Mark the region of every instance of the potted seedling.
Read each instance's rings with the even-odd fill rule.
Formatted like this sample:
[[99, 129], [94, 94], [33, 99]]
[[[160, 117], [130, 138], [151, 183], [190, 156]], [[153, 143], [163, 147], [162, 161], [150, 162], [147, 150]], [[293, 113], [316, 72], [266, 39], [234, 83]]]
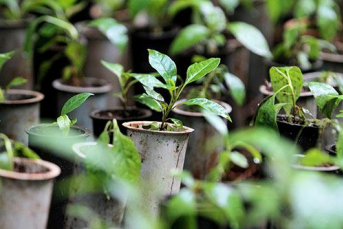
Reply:
[[[85, 60], [84, 69], [85, 76], [105, 79], [113, 85], [113, 92], [120, 89], [118, 80], [112, 76], [110, 72], [106, 71], [101, 64], [101, 59], [109, 62], [120, 63], [127, 68], [128, 66], [127, 52], [128, 34], [127, 36], [128, 30], [124, 24], [113, 18], [100, 18], [92, 20], [88, 22], [81, 22], [76, 25], [81, 35], [87, 39], [87, 55]], [[111, 98], [107, 100], [111, 106], [116, 106], [120, 105], [120, 100]]]
[[157, 2], [153, 0], [128, 0], [128, 9], [133, 20], [133, 24], [129, 30], [130, 40], [130, 49], [132, 68], [134, 72], [149, 73], [153, 71], [147, 60], [148, 58], [146, 51], [148, 49], [153, 49], [164, 53], [168, 52], [172, 41], [177, 34], [178, 28], [172, 24], [172, 17], [170, 14], [171, 7], [170, 2], [164, 0]]
[[0, 132], [0, 170], [1, 184], [0, 199], [1, 203], [0, 208], [0, 220], [3, 228], [46, 228], [48, 219], [48, 215], [53, 187], [53, 181], [60, 173], [60, 168], [54, 164], [42, 160], [31, 150], [22, 144], [18, 142], [11, 140], [5, 135]]
[[[86, 206], [97, 214], [107, 225], [116, 226], [120, 226], [123, 218], [127, 197], [115, 195], [120, 192], [121, 182], [126, 182], [131, 185], [137, 186], [140, 176], [141, 160], [139, 155], [132, 140], [121, 133], [116, 120], [108, 122], [103, 132], [96, 142], [78, 143], [73, 146], [73, 149], [77, 155], [78, 163], [73, 172], [77, 175], [73, 179], [74, 181], [71, 186], [72, 193], [69, 202], [74, 205], [75, 204]], [[84, 220], [70, 216], [69, 215], [66, 224], [68, 228], [83, 228], [88, 226]], [[90, 190], [89, 187], [96, 187]], [[114, 145], [109, 145], [111, 141]]]
[[[3, 87], [0, 87], [0, 128], [1, 132], [5, 134], [14, 140], [27, 144], [27, 137], [24, 131], [31, 126], [39, 122], [40, 112], [40, 101], [45, 97], [41, 93], [29, 90], [15, 89], [10, 88], [20, 86], [27, 82], [27, 80], [21, 77], [16, 77], [11, 80], [8, 84]], [[6, 61], [10, 59], [14, 52], [7, 53], [0, 53], [0, 73], [2, 68]]]
[[[70, 119], [68, 115], [70, 113], [81, 105], [88, 97], [92, 95], [91, 93], [81, 93], [70, 98], [64, 105], [60, 115], [54, 123], [50, 124], [40, 124], [30, 127], [27, 131], [29, 139], [29, 146], [44, 160], [52, 162], [61, 168], [61, 175], [58, 180], [60, 182], [66, 181], [67, 177], [73, 174], [74, 162], [74, 157], [72, 157], [72, 145], [78, 142], [86, 141], [90, 134], [89, 132], [75, 125], [78, 119], [74, 118]], [[57, 228], [61, 228], [64, 222], [66, 204], [67, 202], [68, 192], [58, 185], [54, 189], [52, 205], [49, 218], [49, 227]]]
[[[209, 172], [216, 163], [218, 155], [223, 145], [223, 143], [214, 149], [208, 146], [207, 139], [214, 139], [218, 138], [218, 133], [206, 120], [201, 110], [197, 107], [188, 107], [184, 105], [176, 107], [173, 111], [173, 116], [176, 118], [181, 120], [183, 124], [194, 129], [194, 133], [189, 138], [189, 142], [186, 155], [184, 168], [192, 173], [193, 176], [198, 179], [204, 179]], [[230, 105], [219, 100], [228, 96], [228, 91], [230, 93], [238, 104], [242, 105], [244, 101], [245, 93], [244, 85], [239, 78], [228, 72], [227, 67], [223, 65], [221, 65], [211, 72], [204, 78], [200, 79], [201, 83], [200, 85], [192, 87], [187, 94], [187, 99], [200, 98], [206, 98], [215, 101], [221, 105], [230, 113], [232, 109]], [[186, 99], [178, 100], [177, 104], [186, 101]]]
[[130, 121], [139, 121], [148, 119], [153, 114], [150, 110], [139, 108], [131, 107], [129, 103], [129, 95], [131, 87], [135, 84], [139, 82], [147, 86], [151, 83], [157, 84], [159, 86], [164, 86], [155, 76], [148, 74], [135, 74], [130, 72], [125, 72], [123, 66], [119, 64], [102, 61], [103, 66], [115, 75], [118, 79], [120, 91], [115, 94], [120, 100], [123, 106], [115, 109], [94, 110], [90, 115], [93, 121], [93, 132], [95, 136], [99, 136], [103, 130], [107, 122], [113, 119], [116, 119], [122, 132], [126, 134], [126, 129], [122, 127], [122, 123]]
[[[180, 63], [179, 72], [185, 73], [192, 56], [196, 54], [205, 56], [206, 58], [215, 57], [221, 58], [223, 63], [227, 65], [232, 72], [235, 60], [233, 53], [243, 46], [252, 52], [267, 58], [271, 58], [272, 56], [267, 42], [259, 30], [255, 28], [255, 27], [243, 22], [228, 22], [224, 12], [220, 7], [216, 6], [210, 1], [187, 2], [180, 0], [174, 2], [170, 9], [176, 9], [180, 7], [191, 7], [193, 11], [193, 24], [187, 26], [181, 30], [173, 41], [169, 52], [173, 55], [177, 55]], [[244, 66], [240, 65], [240, 69], [244, 69]]]
[[[266, 98], [259, 106], [255, 119], [255, 126], [266, 126], [279, 131], [281, 135], [289, 138], [296, 142], [305, 150], [315, 147], [318, 141], [318, 139], [324, 128], [334, 123], [334, 120], [331, 120], [332, 113], [336, 108], [341, 100], [341, 98], [335, 89], [331, 85], [316, 82], [312, 82], [308, 85], [312, 94], [315, 98], [317, 106], [326, 118], [324, 119], [307, 118], [306, 115], [311, 116], [309, 111], [297, 105], [298, 100], [303, 86], [303, 78], [300, 68], [292, 66], [294, 67], [272, 67], [270, 70], [270, 77], [274, 93]], [[279, 113], [282, 108], [285, 112], [284, 116]], [[277, 98], [278, 103], [274, 102]]]
[[[184, 126], [180, 120], [174, 119], [169, 117], [170, 113], [176, 106], [185, 105], [191, 106], [195, 105], [221, 116], [231, 121], [227, 110], [220, 105], [210, 100], [203, 98], [196, 98], [188, 100], [178, 104], [176, 103], [185, 87], [189, 84], [203, 77], [216, 68], [220, 64], [220, 59], [213, 58], [191, 65], [188, 69], [187, 79], [182, 83], [177, 86], [177, 72], [175, 63], [166, 55], [154, 50], [149, 50], [149, 61], [152, 67], [155, 68], [164, 81], [163, 86], [158, 81], [152, 82], [148, 85], [144, 85], [145, 93], [137, 97], [137, 100], [153, 109], [162, 113], [162, 118], [161, 122], [151, 121], [143, 121], [127, 122], [122, 125], [127, 128], [127, 135], [132, 138], [139, 152], [142, 156], [142, 179], [148, 184], [145, 190], [145, 198], [149, 207], [149, 212], [156, 214], [159, 199], [162, 195], [177, 193], [180, 187], [180, 182], [172, 178], [169, 173], [171, 169], [177, 168], [182, 169], [185, 157], [189, 134], [194, 131], [191, 128]], [[156, 87], [161, 87], [167, 89], [170, 95], [169, 101], [165, 100], [161, 95], [153, 89]], [[168, 122], [172, 120], [173, 124]]]

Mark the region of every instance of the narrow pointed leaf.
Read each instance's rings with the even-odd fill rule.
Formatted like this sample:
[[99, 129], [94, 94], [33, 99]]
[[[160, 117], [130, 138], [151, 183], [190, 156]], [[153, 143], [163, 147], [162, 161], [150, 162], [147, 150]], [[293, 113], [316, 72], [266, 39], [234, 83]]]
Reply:
[[132, 76], [137, 80], [143, 85], [152, 89], [156, 87], [159, 88], [166, 88], [168, 87], [164, 84], [154, 76], [150, 74], [131, 74], [131, 76]]
[[82, 94], [78, 94], [70, 98], [64, 105], [61, 112], [61, 115], [65, 115], [71, 112], [75, 109], [82, 105], [88, 98], [90, 96], [95, 95], [91, 93], [80, 93]]
[[151, 109], [156, 111], [161, 112], [162, 108], [162, 107], [155, 99], [148, 95], [144, 93], [145, 94], [140, 95], [135, 97], [135, 100], [147, 106]]
[[220, 63], [220, 59], [218, 58], [210, 58], [210, 59], [196, 63], [190, 66], [187, 70], [187, 76], [185, 84], [188, 84], [200, 79], [205, 76], [209, 73], [216, 68], [217, 68]]
[[224, 74], [224, 78], [227, 86], [229, 87], [230, 91], [231, 94], [236, 103], [241, 106], [242, 105], [243, 105], [245, 98], [245, 87], [242, 81], [236, 76], [228, 72]]
[[174, 118], [170, 118], [169, 120], [170, 120], [176, 125], [177, 129], [182, 130], [183, 129], [183, 125], [182, 121], [179, 120]]
[[11, 80], [9, 84], [6, 86], [5, 90], [8, 90], [13, 87], [22, 85], [26, 83], [28, 81], [25, 78], [21, 77], [15, 77], [15, 78]]
[[148, 50], [149, 52], [149, 62], [152, 67], [162, 76], [167, 85], [169, 85], [174, 86], [177, 79], [177, 70], [176, 65], [172, 59], [166, 55], [154, 50]]

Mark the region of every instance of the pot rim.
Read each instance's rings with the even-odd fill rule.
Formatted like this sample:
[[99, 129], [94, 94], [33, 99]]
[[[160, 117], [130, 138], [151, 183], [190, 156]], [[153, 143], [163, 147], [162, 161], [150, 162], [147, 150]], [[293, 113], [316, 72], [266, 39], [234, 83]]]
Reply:
[[327, 145], [325, 148], [326, 151], [330, 154], [331, 153], [332, 154], [336, 154], [336, 151], [332, 149], [337, 145], [335, 144], [329, 144], [331, 145]]
[[14, 94], [20, 95], [24, 95], [33, 96], [34, 98], [19, 100], [5, 100], [4, 102], [0, 102], [0, 105], [5, 105], [3, 104], [10, 105], [15, 105], [28, 104], [37, 103], [43, 100], [44, 99], [44, 95], [41, 93], [36, 91], [20, 89], [11, 89], [6, 92], [7, 94], [16, 95]]
[[8, 19], [0, 19], [0, 29], [26, 29], [32, 21], [33, 21], [35, 17], [32, 15], [28, 15], [27, 17], [19, 19], [14, 20]]
[[[91, 112], [90, 112], [89, 116], [93, 119], [102, 120], [113, 120], [103, 117], [96, 116], [97, 113], [107, 111], [107, 112], [118, 111], [122, 111], [125, 109], [122, 107], [116, 107], [112, 109], [98, 109]], [[126, 109], [129, 110], [139, 110], [144, 111], [145, 114], [140, 116], [134, 117], [125, 118], [117, 119], [118, 120], [128, 120], [133, 118], [142, 119], [150, 117], [152, 115], [152, 111], [148, 109], [142, 108], [130, 108], [130, 107]]]
[[[266, 58], [264, 58], [264, 62], [267, 66], [268, 70], [269, 73], [269, 69], [272, 67], [288, 67], [293, 66], [289, 64], [285, 64], [277, 62], [276, 62], [273, 60]], [[303, 72], [307, 72], [312, 70], [316, 70], [320, 69], [323, 65], [323, 63], [324, 63], [322, 59], [317, 59], [316, 61], [312, 63], [310, 68], [303, 69], [298, 66], [301, 70]]]
[[[268, 90], [266, 86], [267, 85], [260, 85], [259, 90], [261, 94], [266, 95], [268, 96], [273, 94], [273, 92]], [[313, 97], [313, 94], [309, 91], [303, 91], [300, 93], [300, 97]]]
[[[314, 167], [298, 165], [292, 165], [293, 168], [298, 169], [312, 171], [321, 171], [326, 172], [335, 171], [340, 169], [340, 167], [338, 166], [333, 165], [329, 167]], [[294, 157], [300, 158], [305, 156], [306, 155], [300, 154], [295, 154]]]
[[60, 175], [61, 171], [60, 167], [50, 162], [39, 159], [34, 159], [20, 158], [16, 157], [14, 160], [15, 162], [34, 163], [42, 166], [48, 169], [50, 171], [39, 173], [22, 173], [13, 171], [9, 171], [0, 169], [0, 177], [18, 180], [36, 181], [47, 180], [52, 179]]
[[[43, 128], [45, 127], [58, 126], [55, 124], [51, 124], [41, 123], [32, 126], [25, 130], [25, 132], [29, 135], [40, 137], [51, 137], [53, 136], [41, 134], [34, 132], [33, 131], [34, 128], [43, 127]], [[71, 136], [67, 136], [65, 137], [69, 139], [71, 138], [75, 138], [86, 137], [90, 136], [91, 133], [90, 132], [88, 129], [85, 129], [81, 127], [77, 126], [73, 125], [75, 126], [71, 126], [71, 129], [74, 129], [82, 131], [83, 133], [79, 135]]]
[[[88, 146], [94, 146], [98, 144], [97, 142], [78, 142], [80, 143], [76, 143], [72, 145], [72, 149], [79, 157], [83, 159], [87, 157], [86, 156], [81, 150], [81, 147]], [[112, 144], [108, 144], [109, 147], [113, 148], [113, 145]]]
[[322, 50], [321, 57], [323, 60], [324, 61], [339, 63], [343, 63], [343, 55], [335, 53], [331, 53], [323, 51]]
[[75, 94], [79, 93], [88, 92], [96, 94], [102, 94], [110, 92], [112, 90], [112, 86], [110, 83], [103, 79], [91, 77], [84, 77], [82, 80], [90, 82], [101, 82], [99, 83], [103, 85], [102, 86], [96, 87], [79, 87], [67, 85], [63, 84], [62, 79], [58, 79], [54, 80], [52, 84], [53, 86], [56, 90], [66, 92]]
[[[155, 121], [132, 121], [130, 122], [126, 122], [122, 124], [124, 127], [130, 130], [141, 132], [150, 133], [155, 133], [173, 135], [180, 135], [192, 133], [195, 130], [191, 128], [186, 126], [183, 126], [184, 129], [181, 131], [169, 131], [151, 130], [146, 129], [138, 128], [131, 125], [141, 126], [143, 124], [150, 124], [154, 122]], [[156, 122], [159, 124], [161, 124], [161, 122]]]
[[[172, 110], [173, 114], [174, 113], [187, 116], [196, 117], [204, 117], [203, 113], [199, 112], [195, 112], [189, 111], [184, 110], [177, 107]], [[232, 107], [227, 103], [222, 101], [216, 100], [210, 100], [216, 102], [221, 105], [227, 110], [229, 114], [232, 112]], [[185, 101], [187, 100], [185, 99], [180, 99], [182, 100], [178, 100], [175, 104], [176, 105]]]
[[[304, 81], [310, 82], [315, 79], [320, 78], [322, 73], [321, 71], [315, 71], [317, 72], [312, 72], [303, 74]], [[333, 73], [340, 77], [341, 78], [343, 78], [343, 73], [335, 72], [331, 72]], [[328, 84], [334, 87], [337, 87], [338, 86], [337, 83], [333, 83], [335, 84]]]

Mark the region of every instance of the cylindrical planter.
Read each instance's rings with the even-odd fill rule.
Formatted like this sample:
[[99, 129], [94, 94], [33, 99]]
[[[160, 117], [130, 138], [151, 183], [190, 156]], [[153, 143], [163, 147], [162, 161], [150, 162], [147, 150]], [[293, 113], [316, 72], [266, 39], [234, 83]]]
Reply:
[[[76, 126], [72, 127], [68, 136], [64, 136], [56, 125], [48, 124], [40, 124], [31, 127], [27, 131], [29, 138], [29, 147], [33, 150], [44, 160], [49, 161], [57, 165], [61, 168], [61, 174], [57, 180], [58, 182], [62, 182], [72, 175], [73, 175], [74, 164], [74, 154], [72, 150], [72, 145], [76, 143], [86, 141], [90, 134], [90, 133]], [[65, 211], [67, 203], [68, 193], [69, 187], [55, 186], [53, 193], [51, 209], [49, 215], [48, 228], [54, 228], [58, 229], [63, 228], [65, 217]]]
[[0, 53], [3, 53], [12, 51], [17, 50], [17, 53], [9, 60], [5, 63], [0, 73], [0, 87], [4, 87], [14, 78], [19, 76], [27, 79], [27, 83], [19, 87], [25, 89], [33, 89], [34, 82], [33, 78], [32, 67], [32, 61], [26, 57], [23, 50], [26, 33], [27, 28], [30, 20], [14, 21], [0, 20]]
[[177, 33], [178, 29], [170, 27], [172, 28], [165, 28], [164, 32], [158, 33], [152, 33], [150, 28], [131, 28], [129, 33], [130, 37], [130, 51], [132, 64], [132, 68], [133, 72], [146, 73], [150, 73], [155, 71], [150, 65], [148, 59], [148, 49], [156, 50], [163, 53], [168, 54], [170, 46]]
[[154, 131], [143, 129], [141, 125], [147, 125], [153, 122], [136, 121], [138, 122], [127, 122], [122, 125], [127, 128], [127, 134], [133, 141], [142, 158], [141, 176], [144, 183], [143, 197], [144, 201], [143, 206], [148, 212], [154, 216], [157, 216], [158, 212], [159, 201], [165, 196], [171, 195], [179, 192], [180, 186], [180, 180], [171, 176], [171, 171], [177, 169], [182, 171], [183, 168], [188, 141], [189, 135], [194, 130], [186, 126], [182, 131]]
[[[113, 44], [96, 28], [88, 26], [84, 23], [79, 23], [77, 26], [81, 33], [81, 34], [85, 36], [87, 40], [87, 54], [85, 63], [84, 68], [84, 72], [87, 77], [98, 78], [104, 79], [108, 82], [110, 82], [113, 87], [112, 90], [114, 92], [120, 91], [120, 87], [118, 79], [114, 74], [104, 67], [101, 63], [102, 60], [113, 63], [118, 63], [123, 65], [126, 70], [130, 69], [128, 57], [128, 48], [123, 52], [119, 49]], [[121, 105], [120, 99], [109, 94], [107, 95], [112, 97], [109, 101], [109, 107], [115, 107]]]
[[26, 90], [12, 89], [6, 92], [6, 101], [0, 103], [0, 132], [6, 134], [10, 138], [17, 141], [27, 144], [28, 140], [25, 131], [27, 129], [31, 126], [39, 122], [40, 112], [40, 102], [44, 97], [44, 95], [38, 92]]
[[316, 147], [320, 136], [320, 128], [317, 126], [310, 120], [310, 125], [304, 126], [303, 124], [299, 124], [291, 123], [287, 121], [287, 116], [285, 115], [278, 115], [277, 118], [277, 123], [279, 131], [280, 134], [285, 137], [293, 141], [297, 140], [297, 144], [305, 151], [309, 149], [314, 148]]
[[[305, 166], [298, 164], [294, 164], [296, 165], [292, 165], [292, 167], [298, 170], [313, 172], [319, 172], [331, 174], [340, 174], [340, 168], [339, 166], [331, 165], [319, 167], [315, 167]], [[299, 161], [300, 159], [306, 155], [296, 154], [295, 156]]]
[[[315, 99], [310, 91], [302, 91], [300, 94], [300, 96], [297, 102], [297, 105], [306, 109], [310, 111], [313, 116], [313, 117], [317, 117], [317, 107]], [[263, 96], [264, 98], [268, 96], [273, 94], [272, 88], [268, 88], [266, 85], [261, 85], [260, 88], [260, 92]]]
[[60, 112], [62, 108], [66, 101], [76, 94], [86, 92], [92, 93], [95, 95], [88, 98], [81, 106], [70, 113], [70, 117], [77, 118], [77, 124], [82, 127], [89, 129], [92, 129], [92, 124], [91, 119], [89, 116], [90, 112], [97, 109], [107, 109], [107, 93], [111, 92], [112, 86], [108, 82], [102, 79], [96, 78], [86, 77], [82, 79], [82, 83], [86, 86], [82, 87], [79, 87], [67, 85], [64, 84], [61, 79], [56, 80], [53, 82], [53, 86], [57, 91], [57, 111]]
[[[83, 178], [82, 180], [77, 180], [71, 184], [70, 188], [73, 193], [73, 196], [69, 198], [69, 203], [76, 204], [80, 204], [87, 207], [94, 212], [105, 222], [112, 226], [121, 224], [123, 219], [125, 208], [125, 199], [118, 200], [111, 197], [108, 199], [104, 193], [102, 188], [96, 192], [85, 193], [85, 189], [90, 185], [84, 182]], [[92, 147], [96, 146], [97, 142], [88, 142], [84, 143], [77, 143], [73, 145], [73, 150], [77, 155], [77, 159], [78, 163], [74, 166], [74, 175], [86, 175], [87, 173], [84, 162], [84, 160], [87, 156], [88, 153], [92, 153]], [[89, 222], [82, 219], [67, 215], [66, 224], [65, 228], [76, 229], [81, 228], [85, 228], [90, 227], [88, 223], [93, 219], [89, 219]]]
[[15, 158], [15, 167], [14, 171], [0, 170], [1, 183], [0, 200], [0, 216], [1, 228], [12, 229], [24, 228], [27, 229], [44, 229], [47, 227], [48, 215], [54, 183], [53, 181], [60, 173], [60, 168], [52, 163], [40, 160], [32, 160], [21, 158]]
[[126, 128], [121, 125], [125, 122], [138, 121], [142, 120], [143, 121], [147, 121], [152, 115], [152, 114], [151, 110], [139, 108], [127, 108], [125, 111], [124, 108], [118, 107], [120, 108], [116, 108], [107, 110], [96, 110], [92, 112], [91, 111], [90, 117], [92, 118], [93, 126], [93, 132], [94, 136], [98, 137], [103, 132], [107, 122], [116, 119], [121, 132], [126, 135]]
[[[194, 129], [194, 134], [190, 135], [184, 165], [184, 169], [190, 171], [196, 179], [205, 179], [208, 174], [213, 167], [217, 164], [218, 155], [223, 149], [223, 143], [215, 148], [210, 148], [207, 142], [213, 139], [221, 139], [221, 137], [217, 130], [208, 123], [204, 116], [201, 112], [197, 112], [187, 111], [187, 106], [181, 105], [173, 110], [173, 116], [177, 119], [181, 120], [183, 124]], [[230, 113], [232, 109], [230, 105], [226, 103], [217, 101], [219, 103]], [[177, 104], [182, 102], [181, 99]]]
[[334, 144], [329, 144], [331, 145], [327, 145], [325, 148], [328, 153], [333, 156], [337, 156], [336, 151], [336, 145]]

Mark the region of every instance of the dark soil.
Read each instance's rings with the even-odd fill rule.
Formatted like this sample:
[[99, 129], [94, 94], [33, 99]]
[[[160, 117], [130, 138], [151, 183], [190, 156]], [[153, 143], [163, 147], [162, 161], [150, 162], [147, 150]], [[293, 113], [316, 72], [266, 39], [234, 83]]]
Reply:
[[117, 120], [128, 119], [138, 117], [145, 115], [145, 112], [141, 110], [135, 109], [131, 110], [108, 110], [100, 111], [94, 114], [95, 117], [101, 119], [107, 119], [105, 120], [112, 119], [119, 119]]
[[63, 80], [62, 84], [69, 86], [80, 87], [86, 88], [91, 87], [101, 87], [105, 85], [95, 82], [91, 83], [82, 81], [82, 80], [77, 79], [77, 80], [74, 79], [73, 81], [73, 79], [65, 82]]
[[277, 121], [285, 123], [292, 125], [303, 126], [305, 125], [309, 127], [319, 128], [319, 127], [314, 121], [310, 120], [307, 121], [309, 121], [306, 125], [305, 122], [299, 117], [293, 117], [292, 115], [291, 120], [291, 122], [289, 122], [287, 117], [286, 115], [284, 116], [277, 116]]
[[45, 173], [49, 172], [49, 169], [40, 165], [32, 163], [15, 162], [14, 167], [14, 171], [17, 172], [21, 173], [36, 174]]
[[31, 95], [15, 94], [5, 94], [5, 97], [7, 101], [11, 101], [26, 100], [35, 98], [35, 97]]

